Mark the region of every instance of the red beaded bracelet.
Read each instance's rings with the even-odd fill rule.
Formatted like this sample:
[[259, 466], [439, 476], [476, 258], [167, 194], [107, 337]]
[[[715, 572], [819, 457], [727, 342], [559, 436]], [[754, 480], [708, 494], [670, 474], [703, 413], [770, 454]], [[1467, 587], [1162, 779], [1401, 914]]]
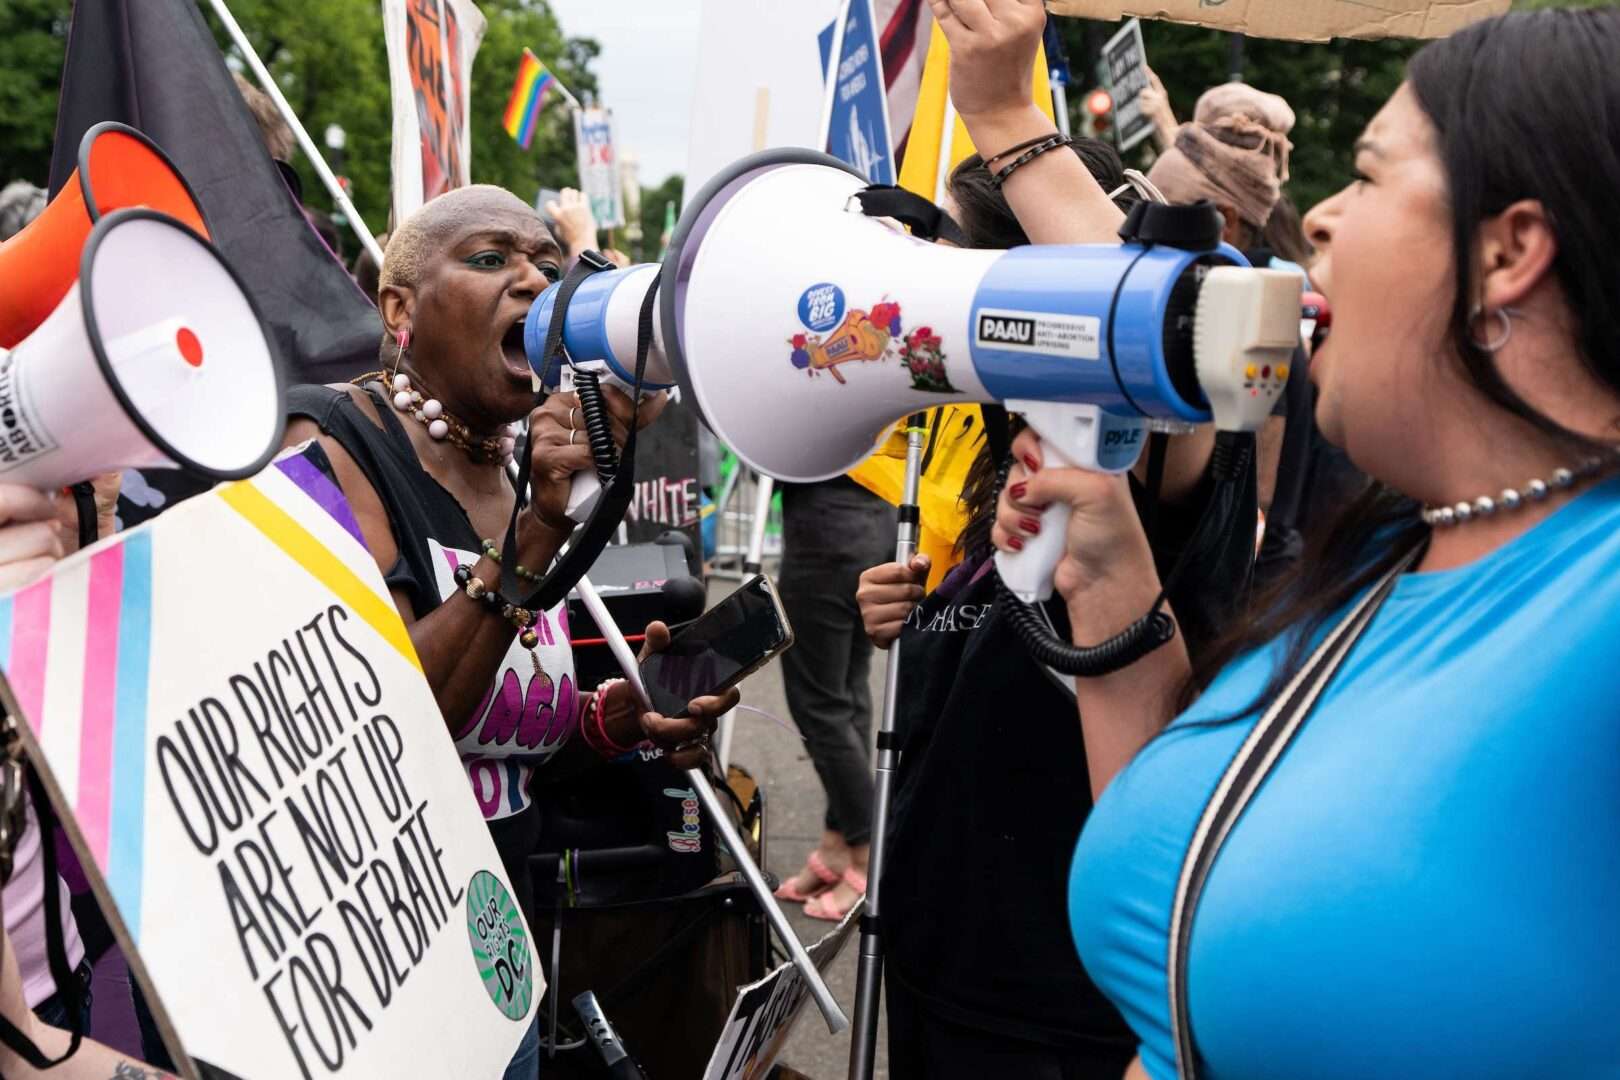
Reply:
[[616, 759], [632, 752], [640, 745], [627, 747], [619, 744], [607, 733], [605, 725], [605, 710], [608, 689], [621, 680], [613, 680], [601, 685], [593, 694], [580, 726], [582, 735], [588, 747], [603, 758]]

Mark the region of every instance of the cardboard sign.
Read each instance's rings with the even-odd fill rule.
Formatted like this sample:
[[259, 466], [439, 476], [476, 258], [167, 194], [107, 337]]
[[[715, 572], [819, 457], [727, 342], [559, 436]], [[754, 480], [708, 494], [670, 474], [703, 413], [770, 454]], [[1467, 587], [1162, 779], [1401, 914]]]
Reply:
[[305, 458], [294, 455], [246, 482], [222, 486], [58, 565], [48, 577], [0, 600], [0, 659], [8, 705], [23, 719], [24, 739], [99, 899], [173, 1047], [244, 1077], [499, 1077], [530, 1023], [544, 984], [524, 921], [409, 637], [339, 490]]
[[[853, 166], [875, 184], [895, 184], [896, 180], [881, 51], [871, 0], [847, 0], [842, 11], [842, 33], [837, 20], [818, 36], [827, 84], [822, 128], [827, 152]], [[838, 55], [835, 70], [830, 63], [834, 51]]]
[[580, 179], [580, 189], [589, 201], [593, 215], [599, 227], [606, 229], [624, 226], [623, 198], [616, 149], [615, 127], [610, 109], [594, 107], [575, 110], [573, 114]]
[[1151, 135], [1154, 124], [1140, 106], [1140, 93], [1149, 86], [1146, 61], [1140, 21], [1133, 18], [1102, 47], [1101, 62], [1107, 86], [1114, 103], [1114, 131], [1122, 152], [1127, 151]]
[[395, 227], [430, 198], [470, 183], [470, 90], [473, 59], [488, 23], [472, 0], [383, 0], [383, 16], [389, 63], [393, 119], [393, 202]]
[[1335, 37], [1372, 38], [1397, 37], [1420, 38], [1443, 37], [1468, 24], [1508, 11], [1511, 0], [1050, 0], [1049, 9], [1055, 14], [1112, 21], [1131, 15], [1199, 25], [1263, 37], [1308, 41], [1325, 41]]
[[[742, 988], [702, 1080], [761, 1080], [768, 1075], [809, 998], [807, 983], [790, 961], [773, 970], [766, 978]], [[864, 896], [852, 907], [840, 924], [807, 950], [817, 969], [825, 973], [847, 942], [864, 907]]]

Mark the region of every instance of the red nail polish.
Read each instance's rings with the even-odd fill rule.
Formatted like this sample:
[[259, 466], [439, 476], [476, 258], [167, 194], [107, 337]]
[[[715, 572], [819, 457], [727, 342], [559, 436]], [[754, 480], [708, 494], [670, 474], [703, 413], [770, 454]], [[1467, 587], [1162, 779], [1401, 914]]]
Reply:
[[1020, 518], [1020, 527], [1026, 532], [1032, 535], [1038, 534], [1040, 530], [1040, 522], [1036, 519], [1028, 517]]
[[1032, 472], [1039, 470], [1039, 463], [1033, 455], [1029, 454], [1023, 455], [1022, 460], [1028, 470]]
[[1026, 492], [1027, 486], [1024, 482], [1012, 484], [1009, 490], [1010, 495], [1015, 499], [1022, 499]]
[[1019, 536], [1010, 536], [1008, 539], [1009, 546], [1015, 551], [1021, 551], [1024, 547], [1024, 542]]

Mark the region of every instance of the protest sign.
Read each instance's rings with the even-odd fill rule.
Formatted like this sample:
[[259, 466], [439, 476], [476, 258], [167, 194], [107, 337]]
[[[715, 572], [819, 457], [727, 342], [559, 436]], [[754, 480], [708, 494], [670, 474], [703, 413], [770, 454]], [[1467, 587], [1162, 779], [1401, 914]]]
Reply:
[[841, 12], [842, 28], [837, 19], [819, 35], [819, 42], [827, 83], [822, 125], [826, 152], [852, 165], [874, 184], [894, 184], [896, 180], [881, 48], [870, 0], [847, 0]]
[[104, 909], [173, 1046], [243, 1077], [499, 1077], [527, 1028], [544, 985], [523, 919], [404, 625], [338, 489], [307, 457], [294, 455], [248, 481], [222, 486], [58, 565], [46, 578], [0, 600], [0, 658], [7, 706], [22, 718], [27, 747]]
[[597, 106], [574, 110], [573, 115], [581, 190], [588, 200], [598, 226], [605, 229], [621, 227], [624, 223], [622, 190], [615, 147], [616, 143], [614, 121], [610, 110]]
[[[792, 963], [783, 963], [763, 979], [741, 989], [702, 1080], [763, 1080], [772, 1068], [808, 998], [808, 984]], [[839, 925], [807, 950], [818, 970], [825, 972], [847, 942], [865, 906], [864, 896], [851, 908]]]
[[385, 36], [388, 51], [393, 120], [393, 205], [395, 226], [430, 198], [470, 182], [470, 89], [473, 60], [488, 23], [472, 0], [382, 0]]
[[1205, 26], [1262, 37], [1321, 42], [1334, 37], [1373, 38], [1395, 37], [1428, 38], [1445, 36], [1468, 24], [1507, 11], [1511, 0], [1229, 0], [1051, 0], [1049, 8], [1054, 14], [1113, 21], [1131, 15]]
[[1113, 101], [1114, 117], [1113, 129], [1122, 152], [1130, 149], [1152, 134], [1154, 124], [1140, 106], [1140, 93], [1149, 86], [1140, 20], [1132, 18], [1102, 47], [1101, 60], [1108, 90]]
[[661, 413], [657, 421], [639, 434], [635, 488], [626, 514], [627, 536], [632, 542], [651, 541], [669, 529], [681, 529], [698, 545], [701, 508], [698, 450], [698, 420], [695, 410], [680, 401], [671, 401]]

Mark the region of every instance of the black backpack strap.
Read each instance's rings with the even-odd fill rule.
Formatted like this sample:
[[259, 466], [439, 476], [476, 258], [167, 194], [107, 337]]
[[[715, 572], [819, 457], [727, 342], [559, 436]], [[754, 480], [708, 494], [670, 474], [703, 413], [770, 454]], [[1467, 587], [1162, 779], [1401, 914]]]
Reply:
[[65, 1052], [54, 1060], [46, 1057], [32, 1041], [4, 1017], [0, 1015], [0, 1041], [35, 1069], [43, 1071], [61, 1064], [77, 1053], [83, 1039], [84, 988], [68, 961], [62, 927], [64, 904], [57, 864], [55, 841], [55, 814], [36, 772], [30, 766], [26, 771], [30, 799], [34, 805], [43, 862], [46, 950], [50, 971], [70, 1020], [70, 1043]]
[[1177, 1074], [1180, 1080], [1195, 1080], [1199, 1075], [1198, 1060], [1188, 1016], [1188, 958], [1193, 919], [1208, 875], [1228, 836], [1287, 748], [1304, 725], [1320, 697], [1375, 616], [1400, 575], [1413, 564], [1422, 550], [1418, 548], [1399, 559], [1323, 639], [1310, 658], [1256, 723], [1227, 766], [1202, 812], [1183, 862], [1171, 912], [1168, 959], [1171, 1025], [1176, 1047]]
[[855, 193], [853, 198], [865, 216], [893, 218], [910, 227], [914, 236], [927, 240], [944, 240], [958, 247], [970, 247], [967, 237], [953, 219], [937, 205], [917, 194], [893, 185], [872, 185]]

